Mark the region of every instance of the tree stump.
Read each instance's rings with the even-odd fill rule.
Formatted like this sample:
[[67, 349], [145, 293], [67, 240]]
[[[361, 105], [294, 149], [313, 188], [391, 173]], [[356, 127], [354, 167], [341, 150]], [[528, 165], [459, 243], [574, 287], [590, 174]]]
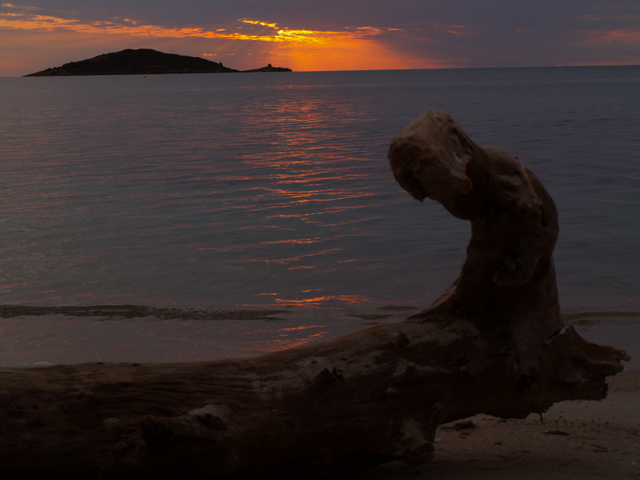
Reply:
[[591, 344], [561, 322], [552, 254], [558, 231], [555, 203], [534, 175], [503, 149], [476, 146], [449, 116], [432, 110], [415, 119], [391, 144], [388, 158], [397, 181], [416, 199], [430, 198], [441, 203], [452, 215], [471, 222], [472, 235], [458, 280], [429, 307], [399, 323], [379, 325], [321, 343], [246, 359], [178, 364], [92, 364], [0, 369], [0, 470], [2, 478], [129, 479], [335, 477], [398, 459], [415, 465], [431, 460], [437, 426], [481, 413], [507, 418], [522, 418], [533, 412], [543, 412], [556, 402], [571, 399], [603, 399], [606, 395], [606, 377], [620, 372], [627, 353], [612, 347]]

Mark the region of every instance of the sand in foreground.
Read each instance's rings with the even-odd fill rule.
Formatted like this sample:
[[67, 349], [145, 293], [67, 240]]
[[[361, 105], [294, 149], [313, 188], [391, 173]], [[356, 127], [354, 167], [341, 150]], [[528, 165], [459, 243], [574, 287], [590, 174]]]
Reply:
[[483, 415], [441, 427], [437, 432], [435, 457], [432, 463], [418, 467], [409, 467], [396, 463], [381, 466], [353, 476], [349, 480], [402, 480], [406, 479], [469, 480], [543, 480], [640, 479], [640, 371], [626, 371], [609, 380], [609, 396], [603, 401], [573, 401], [556, 404], [544, 415], [542, 424], [539, 415], [532, 415], [523, 420], [502, 420]]

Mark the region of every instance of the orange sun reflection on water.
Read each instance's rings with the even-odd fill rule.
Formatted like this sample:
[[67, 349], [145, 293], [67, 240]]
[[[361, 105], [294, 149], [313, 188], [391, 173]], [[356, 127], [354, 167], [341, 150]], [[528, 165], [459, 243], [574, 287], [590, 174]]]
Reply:
[[362, 295], [330, 295], [328, 296], [323, 296], [305, 299], [275, 299], [276, 304], [285, 305], [314, 306], [321, 306], [332, 301], [337, 301], [350, 304], [357, 304], [370, 302], [372, 298]]
[[[292, 307], [296, 306], [305, 307], [326, 307], [331, 304], [335, 305], [340, 303], [345, 304], [369, 304], [374, 301], [369, 295], [337, 295], [327, 295], [315, 296], [308, 298], [275, 298], [269, 304], [275, 306], [288, 306]], [[307, 328], [319, 328], [323, 326], [314, 324], [313, 326], [304, 326], [292, 328], [289, 330], [301, 330]], [[266, 293], [255, 294], [255, 296], [271, 296], [276, 297], [281, 294], [270, 292]], [[240, 307], [253, 307], [260, 306], [264, 308], [265, 304], [241, 304]], [[303, 290], [302, 293], [311, 293], [319, 289], [313, 289], [311, 290]]]
[[266, 353], [268, 352], [272, 352], [299, 347], [320, 339], [324, 337], [324, 333], [316, 333], [303, 338], [291, 339], [278, 339], [265, 342], [260, 345], [262, 351]]

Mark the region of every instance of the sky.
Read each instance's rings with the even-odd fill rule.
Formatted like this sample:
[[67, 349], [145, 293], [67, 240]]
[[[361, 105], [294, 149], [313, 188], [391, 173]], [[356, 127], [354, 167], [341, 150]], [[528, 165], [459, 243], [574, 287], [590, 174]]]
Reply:
[[261, 67], [270, 64], [300, 71], [507, 67], [532, 66], [618, 65], [640, 64], [640, 0], [275, 0], [16, 0], [21, 3], [0, 3], [0, 76], [18, 76], [128, 48], [152, 48], [163, 52], [202, 57], [239, 70]]

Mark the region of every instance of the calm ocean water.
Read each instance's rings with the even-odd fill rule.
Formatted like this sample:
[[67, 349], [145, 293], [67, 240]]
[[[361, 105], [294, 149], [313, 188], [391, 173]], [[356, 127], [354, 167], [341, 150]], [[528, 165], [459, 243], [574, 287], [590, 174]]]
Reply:
[[39, 306], [135, 305], [178, 309], [193, 313], [243, 308], [279, 310], [277, 323], [260, 320], [126, 320], [101, 313], [92, 317], [23, 315], [1, 319], [0, 364], [121, 359], [196, 359], [252, 353], [296, 345], [359, 328], [366, 322], [395, 320], [409, 313], [398, 306], [424, 308], [457, 277], [469, 236], [469, 225], [453, 218], [434, 202], [416, 203], [395, 183], [385, 158], [390, 140], [421, 112], [435, 108], [451, 114], [477, 144], [494, 144], [519, 157], [540, 178], [559, 206], [561, 232], [555, 255], [562, 308], [589, 331], [613, 324], [623, 342], [640, 343], [640, 240], [640, 67], [583, 67], [261, 74], [227, 74], [0, 79], [1, 134], [0, 189], [0, 304]]

